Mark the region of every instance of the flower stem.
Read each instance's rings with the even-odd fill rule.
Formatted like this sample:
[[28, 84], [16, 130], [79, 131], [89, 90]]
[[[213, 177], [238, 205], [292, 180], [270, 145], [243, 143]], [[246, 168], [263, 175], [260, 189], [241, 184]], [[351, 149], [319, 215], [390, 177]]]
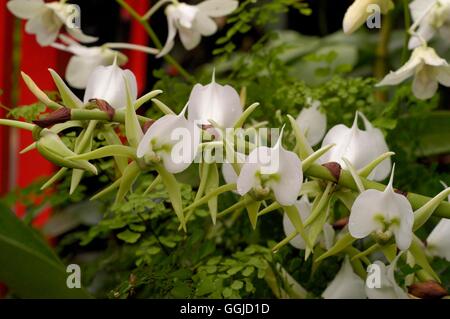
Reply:
[[[112, 120], [107, 113], [99, 110], [74, 109], [71, 109], [71, 120], [81, 120], [79, 121], [88, 120], [93, 120], [108, 121], [115, 122], [123, 124], [125, 123], [125, 112], [116, 112]], [[141, 126], [151, 119], [142, 116], [137, 116]]]
[[[123, 0], [116, 0], [117, 3], [142, 25], [151, 39], [159, 50], [162, 49], [162, 45], [159, 39], [148, 22], [127, 3]], [[187, 71], [170, 55], [166, 53], [163, 57], [168, 63], [175, 67], [184, 78], [191, 83], [195, 83], [194, 77]]]
[[131, 50], [140, 51], [149, 54], [157, 54], [159, 50], [149, 47], [135, 44], [118, 42], [109, 42], [111, 43], [106, 43], [102, 46], [112, 49], [127, 49]]
[[[392, 19], [391, 14], [386, 14], [382, 24], [381, 33], [380, 31], [379, 41], [376, 50], [376, 58], [374, 68], [374, 76], [377, 80], [381, 80], [387, 72], [387, 68], [388, 48], [392, 27]], [[383, 102], [386, 98], [384, 92], [380, 92], [376, 92], [378, 98]]]
[[[342, 170], [338, 182], [328, 169], [323, 166], [317, 164], [313, 164], [306, 170], [305, 175], [307, 176], [335, 182], [339, 185], [353, 190], [358, 192], [358, 188], [351, 174], [347, 170]], [[417, 210], [432, 199], [429, 197], [413, 193], [408, 193], [407, 198], [411, 204], [414, 210]], [[445, 218], [450, 219], [450, 202], [443, 202], [435, 209], [434, 215]], [[380, 191], [384, 191], [386, 185], [363, 178], [360, 178], [365, 189], [375, 189]]]
[[[411, 26], [411, 17], [409, 9], [409, 1], [407, 0], [403, 0], [404, 21], [405, 25], [405, 30], [409, 30]], [[404, 45], [402, 53], [402, 64], [403, 64], [407, 61], [408, 57], [408, 45], [410, 37], [410, 32], [406, 31], [405, 34]]]

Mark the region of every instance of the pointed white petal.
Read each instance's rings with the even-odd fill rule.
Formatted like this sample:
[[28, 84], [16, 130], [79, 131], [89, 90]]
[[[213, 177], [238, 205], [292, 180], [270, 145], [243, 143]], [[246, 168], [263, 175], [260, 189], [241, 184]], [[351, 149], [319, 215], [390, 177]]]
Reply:
[[239, 5], [238, 1], [232, 0], [207, 0], [197, 5], [197, 6], [200, 11], [211, 17], [220, 17], [225, 16], [229, 14], [235, 10], [238, 6]]
[[326, 289], [322, 294], [323, 299], [366, 299], [365, 288], [365, 283], [359, 276], [355, 274], [349, 261], [348, 257], [346, 257], [339, 271], [336, 276]]
[[384, 79], [375, 86], [397, 85], [413, 75], [417, 67], [418, 67], [423, 63], [420, 58], [413, 54], [409, 61], [399, 69], [396, 71], [392, 71], [387, 75], [386, 75]]

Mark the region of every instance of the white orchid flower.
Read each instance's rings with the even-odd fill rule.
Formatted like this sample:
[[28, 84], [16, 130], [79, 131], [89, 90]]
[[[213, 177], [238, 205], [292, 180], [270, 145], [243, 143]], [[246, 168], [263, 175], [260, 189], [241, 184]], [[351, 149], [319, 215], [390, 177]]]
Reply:
[[[325, 154], [319, 160], [320, 163], [335, 162], [339, 163], [343, 168], [347, 168], [343, 158], [348, 159], [353, 166], [358, 170], [363, 168], [384, 153], [388, 152], [388, 147], [386, 143], [382, 132], [373, 126], [361, 112], [357, 112], [352, 127], [350, 128], [342, 124], [335, 126], [329, 130], [322, 142], [322, 147], [327, 145], [336, 144], [333, 148]], [[391, 159], [387, 158], [375, 168], [368, 177], [369, 179], [379, 181], [388, 177], [391, 169]], [[358, 126], [358, 116], [363, 119], [365, 130], [360, 130]]]
[[250, 153], [246, 161], [243, 165], [237, 181], [237, 191], [241, 196], [253, 190], [257, 195], [267, 195], [272, 191], [278, 203], [284, 206], [289, 206], [294, 205], [300, 192], [303, 181], [302, 163], [299, 157], [293, 152], [285, 150], [282, 145], [282, 132], [275, 146], [271, 148], [264, 146], [257, 147]]
[[385, 14], [389, 11], [394, 7], [392, 0], [355, 0], [353, 4], [348, 8], [344, 17], [343, 23], [343, 27], [344, 33], [349, 34], [353, 33], [363, 25], [367, 20], [370, 16], [374, 14], [374, 10], [371, 6], [376, 4], [379, 8], [381, 13]]
[[440, 33], [443, 39], [447, 39], [450, 34], [450, 0], [415, 0], [409, 4], [412, 18], [414, 23], [411, 29], [415, 29], [409, 41], [409, 49], [413, 49], [432, 39], [436, 33]]
[[84, 104], [88, 103], [91, 99], [99, 99], [104, 100], [115, 109], [122, 109], [126, 108], [127, 103], [126, 78], [130, 88], [131, 99], [133, 104], [137, 97], [137, 83], [136, 78], [132, 71], [128, 70], [124, 70], [119, 67], [116, 61], [111, 65], [109, 66], [97, 66], [89, 77], [86, 90], [84, 96]]
[[145, 134], [138, 146], [137, 153], [138, 158], [142, 158], [149, 163], [156, 162], [161, 162], [167, 171], [174, 174], [182, 172], [189, 167], [194, 160], [197, 154], [201, 136], [200, 130], [196, 125], [185, 118], [186, 107], [179, 115], [169, 114], [164, 116], [152, 124]]
[[[427, 245], [427, 250], [430, 255], [440, 257], [445, 259], [450, 262], [450, 219], [442, 218], [429, 235], [426, 241]], [[442, 183], [446, 188], [448, 188], [446, 184]], [[447, 200], [450, 201], [450, 195]]]
[[173, 48], [175, 37], [178, 31], [182, 44], [187, 50], [191, 50], [197, 46], [201, 40], [201, 36], [209, 36], [213, 34], [217, 31], [217, 25], [213, 18], [226, 16], [238, 7], [238, 1], [232, 0], [207, 0], [195, 5], [189, 5], [185, 3], [174, 1], [166, 7], [165, 12], [168, 24], [168, 36], [164, 47], [156, 57], [164, 56]]
[[65, 45], [58, 43], [53, 43], [52, 46], [60, 50], [68, 52], [73, 54], [67, 65], [65, 77], [68, 83], [73, 87], [79, 89], [85, 89], [90, 75], [97, 66], [108, 66], [112, 64], [117, 57], [117, 65], [120, 66], [124, 65], [128, 60], [127, 56], [118, 51], [109, 48], [105, 46], [87, 47], [65, 36], [60, 35], [60, 39], [65, 43]]
[[307, 103], [310, 106], [302, 109], [299, 115], [296, 120], [300, 128], [304, 134], [308, 142], [312, 146], [317, 145], [323, 138], [326, 132], [327, 122], [327, 117], [325, 113], [321, 112], [319, 108], [321, 103], [318, 101], [314, 101], [310, 98], [308, 98]]
[[377, 86], [396, 85], [402, 82], [408, 78], [414, 76], [412, 91], [415, 96], [420, 99], [429, 99], [435, 94], [438, 88], [438, 83], [448, 87], [450, 86], [450, 67], [446, 61], [438, 56], [433, 48], [425, 46], [420, 46], [414, 50], [408, 62], [395, 72], [391, 71]]
[[366, 297], [364, 285], [365, 286], [364, 281], [354, 272], [350, 262], [347, 255], [339, 271], [336, 276], [331, 283], [330, 283], [322, 294], [323, 299], [365, 299]]
[[[294, 205], [296, 206], [297, 210], [302, 222], [305, 222], [307, 218], [311, 215], [312, 209], [312, 205], [309, 200], [307, 196], [302, 196]], [[329, 224], [325, 223], [321, 236], [317, 238], [320, 242], [326, 249], [330, 249], [333, 245], [335, 234], [333, 227]], [[286, 237], [296, 231], [295, 227], [286, 213], [285, 213], [283, 217], [283, 229]], [[289, 242], [292, 246], [298, 249], [305, 250], [306, 248], [306, 243], [299, 233], [296, 237]]]
[[45, 3], [43, 0], [12, 0], [7, 3], [8, 9], [17, 17], [28, 20], [25, 27], [26, 33], [35, 34], [37, 38], [37, 42], [42, 46], [47, 46], [55, 42], [60, 31], [61, 27], [65, 26], [66, 31], [77, 40], [84, 43], [95, 42], [99, 38], [90, 36], [84, 34], [79, 27], [74, 26], [74, 19], [79, 17], [78, 9], [74, 5], [64, 3], [65, 1]]
[[[388, 267], [383, 262], [379, 261], [375, 261], [372, 265], [369, 266], [369, 272], [373, 278], [373, 282], [367, 282], [365, 286], [365, 293], [369, 299], [409, 299], [407, 294], [397, 283], [395, 279], [395, 268], [400, 255], [398, 255], [392, 262]], [[367, 281], [370, 281], [369, 276]]]
[[411, 205], [406, 197], [395, 192], [393, 188], [393, 182], [394, 170], [393, 168], [390, 180], [384, 191], [370, 189], [363, 192], [357, 197], [351, 209], [348, 226], [350, 234], [355, 238], [364, 238], [372, 234], [382, 243], [387, 243], [394, 235], [397, 246], [400, 250], [404, 250], [408, 249], [411, 243], [413, 235], [414, 213]]
[[188, 119], [191, 121], [195, 121], [199, 124], [206, 125], [210, 125], [209, 120], [213, 120], [223, 128], [231, 128], [240, 117], [242, 115], [243, 109], [238, 92], [232, 87], [228, 85], [223, 86], [215, 82], [214, 73], [210, 84], [204, 86], [200, 84], [196, 84], [191, 92], [188, 103]]

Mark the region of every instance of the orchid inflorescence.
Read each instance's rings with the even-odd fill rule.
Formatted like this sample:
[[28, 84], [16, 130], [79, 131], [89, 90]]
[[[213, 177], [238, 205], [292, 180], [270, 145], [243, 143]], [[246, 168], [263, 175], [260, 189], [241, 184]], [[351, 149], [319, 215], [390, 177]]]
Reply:
[[[62, 101], [51, 100], [28, 75], [22, 73], [23, 80], [37, 99], [54, 111], [32, 123], [1, 119], [0, 124], [32, 131], [35, 142], [23, 151], [36, 149], [47, 159], [62, 168], [41, 187], [47, 188], [71, 171], [70, 193], [74, 192], [86, 173], [100, 174], [93, 160], [109, 157], [114, 159], [116, 180], [92, 198], [99, 199], [112, 192], [116, 192], [116, 202], [126, 201], [136, 179], [143, 174], [153, 173], [156, 177], [146, 192], [151, 192], [157, 183], [164, 184], [181, 229], [187, 231], [192, 212], [200, 206], [208, 205], [213, 223], [235, 211], [245, 209], [252, 226], [256, 228], [259, 219], [270, 213], [283, 211], [283, 227], [286, 237], [272, 248], [274, 253], [287, 244], [305, 251], [305, 258], [313, 258], [315, 264], [331, 256], [342, 254], [346, 256], [339, 273], [323, 294], [323, 298], [406, 298], [410, 295], [395, 281], [394, 272], [397, 263], [401, 258], [411, 266], [418, 265], [421, 269], [408, 279], [408, 285], [429, 281], [440, 282], [439, 277], [429, 264], [426, 254], [443, 257], [450, 261], [450, 221], [450, 204], [445, 201], [450, 194], [450, 187], [432, 198], [394, 190], [394, 168], [391, 161], [392, 156], [381, 130], [377, 128], [360, 112], [356, 112], [352, 128], [339, 123], [326, 132], [327, 118], [319, 102], [310, 98], [297, 117], [287, 116], [292, 132], [283, 127], [276, 136], [260, 136], [257, 132], [265, 123], [249, 123], [250, 115], [260, 106], [257, 102], [245, 108], [245, 94], [239, 94], [233, 87], [217, 83], [214, 75], [208, 85], [195, 84], [183, 110], [178, 114], [156, 97], [164, 93], [157, 89], [138, 98], [136, 78], [132, 72], [121, 68], [127, 58], [113, 49], [131, 47], [111, 44], [101, 47], [84, 47], [73, 39], [60, 35], [62, 43], [54, 43], [59, 32], [48, 34], [46, 28], [32, 23], [37, 14], [57, 14], [64, 2], [44, 5], [41, 1], [12, 0], [8, 4], [11, 11], [18, 16], [29, 20], [28, 31], [37, 34], [39, 43], [74, 53], [66, 74], [66, 80], [76, 88], [86, 88], [83, 100], [78, 98], [55, 71], [49, 69]], [[159, 50], [148, 48], [136, 48], [160, 56], [167, 54], [173, 46], [177, 31], [186, 49], [193, 49], [202, 37], [215, 33], [217, 26], [212, 18], [227, 15], [237, 8], [237, 1], [208, 0], [194, 6], [176, 1], [162, 0], [143, 17], [148, 18], [159, 8], [166, 5], [169, 33], [165, 46]], [[398, 71], [387, 76], [379, 85], [396, 84], [415, 74], [414, 93], [421, 98], [428, 98], [435, 94], [438, 82], [449, 86], [447, 63], [425, 44], [416, 45], [415, 40], [433, 37], [422, 24], [436, 25], [429, 16], [444, 5], [446, 1], [436, 1], [424, 13], [427, 17], [414, 17], [420, 28], [409, 43], [415, 48], [410, 61]], [[186, 171], [194, 163], [199, 163], [200, 183], [193, 203], [184, 208], [177, 174]], [[352, 32], [361, 25], [360, 8], [364, 1], [356, 0], [344, 19], [344, 31]], [[414, 233], [426, 223], [432, 215], [444, 217], [428, 238], [426, 249]], [[366, 269], [376, 264], [382, 271], [381, 287], [371, 288], [365, 287]], [[227, 192], [234, 192], [238, 199], [235, 204], [218, 212], [218, 197]], [[137, 110], [149, 101], [163, 114], [157, 119], [138, 115]], [[61, 137], [74, 128], [78, 131], [74, 145], [66, 145]], [[337, 221], [333, 212], [339, 203], [347, 209], [347, 217]], [[367, 257], [375, 252], [382, 252], [390, 264], [377, 261], [373, 264]], [[354, 244], [357, 240], [371, 241], [372, 245], [365, 251], [358, 250]], [[285, 147], [283, 137], [294, 136], [295, 147]], [[380, 4], [384, 12], [392, 7], [392, 1], [372, 1]], [[93, 140], [101, 134], [106, 142], [96, 149]], [[68, 33], [80, 41], [92, 39], [80, 33]], [[206, 158], [207, 151], [225, 156]], [[387, 186], [377, 183], [391, 176]], [[219, 175], [220, 167], [225, 183], [221, 185]], [[413, 11], [421, 0], [415, 0], [411, 6]], [[29, 1], [40, 8], [25, 6]], [[321, 148], [312, 149], [322, 141]]]

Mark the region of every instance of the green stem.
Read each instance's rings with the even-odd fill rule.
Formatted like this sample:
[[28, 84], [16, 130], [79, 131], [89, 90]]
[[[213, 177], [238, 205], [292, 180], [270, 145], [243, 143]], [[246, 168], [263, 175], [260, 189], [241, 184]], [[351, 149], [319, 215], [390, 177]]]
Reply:
[[[124, 9], [135, 19], [141, 24], [148, 34], [155, 45], [159, 50], [163, 47], [159, 39], [148, 22], [138, 13], [127, 3], [123, 0], [116, 0], [117, 3]], [[196, 82], [193, 76], [187, 71], [171, 56], [171, 55], [167, 54], [162, 57], [170, 64], [173, 65], [186, 80], [192, 83]]]
[[20, 121], [4, 119], [0, 119], [0, 125], [18, 128], [20, 129], [24, 129], [29, 131], [33, 131], [33, 129], [35, 126], [36, 125]]
[[403, 64], [407, 61], [408, 57], [408, 45], [410, 37], [410, 33], [407, 31], [410, 29], [411, 25], [411, 19], [409, 7], [409, 0], [403, 0], [404, 21], [405, 25], [405, 30], [407, 30], [405, 33], [404, 45], [402, 53], [402, 64]]
[[[337, 182], [335, 178], [328, 169], [322, 166], [317, 164], [313, 164], [305, 173], [306, 176], [312, 177], [334, 182], [341, 186], [351, 189], [358, 192], [358, 188], [354, 180], [349, 172], [345, 170], [341, 170], [340, 178]], [[432, 199], [429, 197], [413, 193], [408, 193], [407, 198], [410, 202], [415, 211]], [[434, 213], [435, 216], [446, 218], [450, 219], [450, 202], [442, 202], [437, 208]], [[365, 189], [374, 189], [382, 191], [387, 187], [385, 185], [377, 182], [371, 181], [362, 177], [361, 180]]]
[[[125, 112], [116, 112], [114, 116], [111, 120], [108, 114], [102, 111], [98, 110], [75, 109], [71, 109], [71, 120], [78, 120], [82, 121], [87, 120], [95, 120], [106, 121], [117, 122], [123, 124], [125, 123]], [[142, 126], [144, 124], [151, 119], [142, 116], [138, 116], [138, 120]]]

